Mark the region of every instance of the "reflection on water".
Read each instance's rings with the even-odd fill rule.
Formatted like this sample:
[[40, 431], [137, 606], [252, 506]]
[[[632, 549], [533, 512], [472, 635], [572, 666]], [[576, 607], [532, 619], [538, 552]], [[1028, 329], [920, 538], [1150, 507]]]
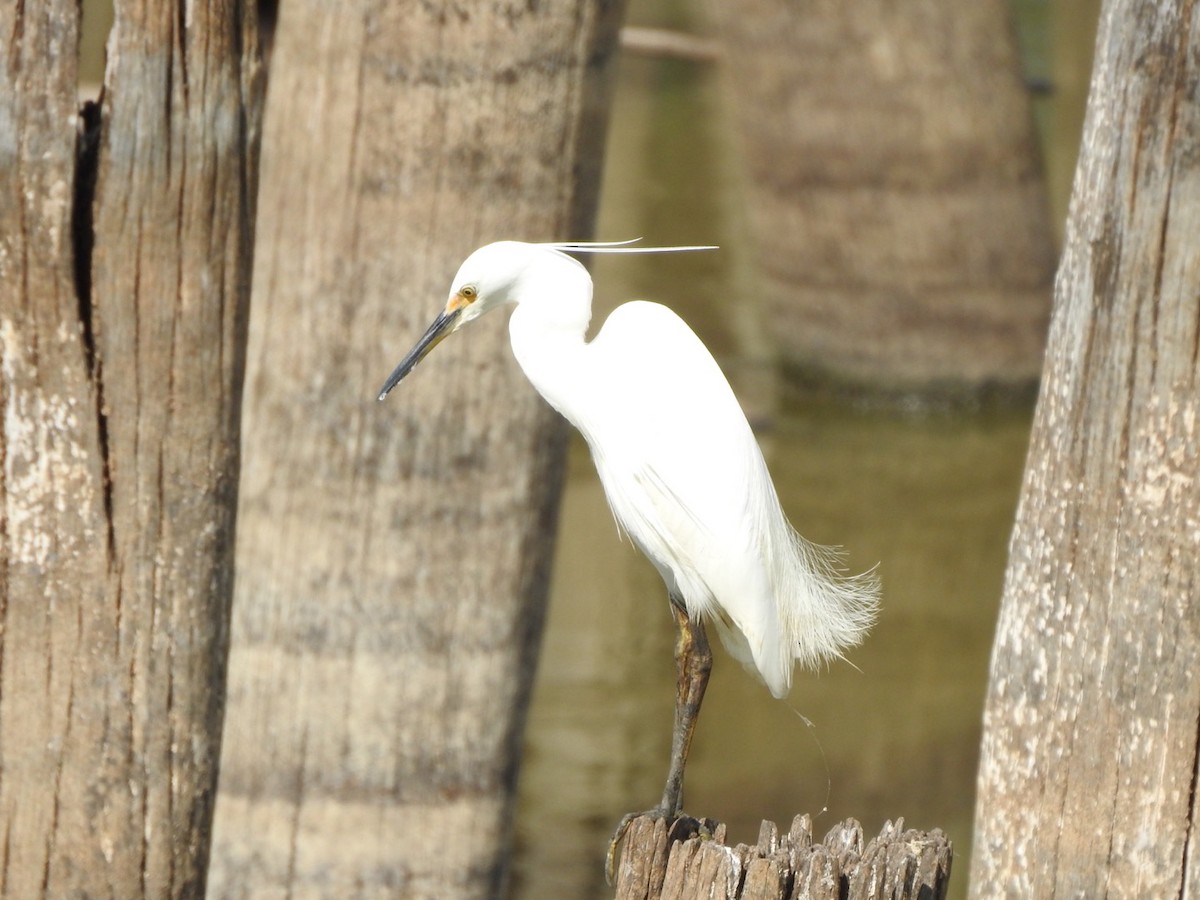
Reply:
[[[800, 674], [788, 703], [779, 702], [720, 649], [699, 725], [687, 780], [687, 809], [728, 823], [732, 839], [753, 843], [762, 817], [788, 823], [797, 812], [819, 813], [818, 830], [853, 815], [873, 834], [886, 818], [902, 815], [912, 827], [946, 829], [956, 844], [958, 879], [965, 878], [986, 667], [1029, 424], [1024, 412], [958, 419], [856, 414], [825, 406], [791, 410], [762, 441], [790, 518], [812, 540], [846, 545], [850, 568], [860, 570], [878, 562], [884, 586], [882, 616], [865, 644], [825, 672]], [[573, 447], [547, 632], [529, 728], [522, 780], [514, 897], [609, 897], [600, 865], [609, 832], [624, 812], [656, 804], [665, 774], [673, 700], [672, 626], [659, 576], [629, 544], [619, 540], [584, 446]]]

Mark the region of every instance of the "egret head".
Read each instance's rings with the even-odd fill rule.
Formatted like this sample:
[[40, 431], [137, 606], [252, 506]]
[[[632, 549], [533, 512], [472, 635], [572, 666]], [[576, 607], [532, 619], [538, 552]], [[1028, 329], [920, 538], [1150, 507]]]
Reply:
[[475, 251], [463, 262], [453, 280], [445, 307], [414, 346], [391, 373], [378, 395], [380, 401], [445, 337], [494, 308], [515, 302], [539, 280], [560, 266], [564, 265], [588, 278], [584, 267], [552, 246], [513, 241], [500, 241], [483, 246]]
[[515, 301], [515, 289], [523, 273], [529, 266], [538, 248], [534, 245], [512, 241], [503, 241], [486, 245], [473, 252], [461, 265], [452, 283], [446, 305], [416, 344], [395, 368], [382, 387], [377, 399], [382, 400], [431, 350], [447, 336], [495, 307]]
[[540, 248], [530, 244], [514, 241], [502, 241], [489, 244], [474, 251], [461, 265], [452, 282], [444, 314], [455, 316], [455, 324], [451, 330], [456, 330], [494, 308], [516, 301], [515, 290], [523, 274], [532, 263]]
[[630, 248], [629, 242], [607, 243], [580, 242], [539, 244], [514, 241], [500, 241], [478, 248], [462, 263], [451, 285], [448, 299], [443, 310], [388, 377], [378, 395], [380, 401], [439, 343], [447, 336], [495, 307], [520, 301], [541, 300], [545, 309], [540, 310], [547, 321], [565, 321], [584, 330], [590, 315], [591, 281], [585, 267], [567, 253], [587, 253], [670, 252], [684, 250], [713, 249], [706, 247]]

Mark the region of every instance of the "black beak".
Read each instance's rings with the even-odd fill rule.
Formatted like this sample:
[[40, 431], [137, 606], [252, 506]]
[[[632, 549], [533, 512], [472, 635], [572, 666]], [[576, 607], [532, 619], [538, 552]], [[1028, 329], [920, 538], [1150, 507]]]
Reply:
[[376, 399], [382, 401], [387, 395], [432, 349], [452, 331], [461, 312], [461, 308], [451, 311], [442, 311], [414, 346], [399, 363], [384, 383]]

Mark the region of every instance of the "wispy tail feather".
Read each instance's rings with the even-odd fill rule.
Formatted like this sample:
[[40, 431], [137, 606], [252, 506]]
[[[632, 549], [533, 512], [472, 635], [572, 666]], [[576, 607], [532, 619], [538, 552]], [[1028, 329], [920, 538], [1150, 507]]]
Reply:
[[875, 568], [857, 575], [845, 574], [839, 549], [813, 544], [790, 528], [791, 552], [774, 554], [779, 570], [776, 574], [779, 632], [775, 641], [767, 641], [756, 661], [766, 684], [776, 697], [786, 696], [790, 689], [793, 669], [796, 663], [808, 668], [817, 668], [843, 655], [843, 651], [862, 642], [878, 612], [880, 585]]

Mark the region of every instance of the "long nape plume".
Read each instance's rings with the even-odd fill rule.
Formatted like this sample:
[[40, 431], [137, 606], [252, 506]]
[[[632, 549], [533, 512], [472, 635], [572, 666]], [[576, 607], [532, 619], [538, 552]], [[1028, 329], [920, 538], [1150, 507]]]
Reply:
[[714, 245], [705, 245], [658, 247], [635, 247], [630, 245], [637, 243], [642, 238], [635, 238], [630, 240], [613, 242], [544, 242], [536, 245], [569, 253], [589, 253], [598, 254], [602, 253], [617, 254], [662, 253], [715, 250], [720, 248]]

